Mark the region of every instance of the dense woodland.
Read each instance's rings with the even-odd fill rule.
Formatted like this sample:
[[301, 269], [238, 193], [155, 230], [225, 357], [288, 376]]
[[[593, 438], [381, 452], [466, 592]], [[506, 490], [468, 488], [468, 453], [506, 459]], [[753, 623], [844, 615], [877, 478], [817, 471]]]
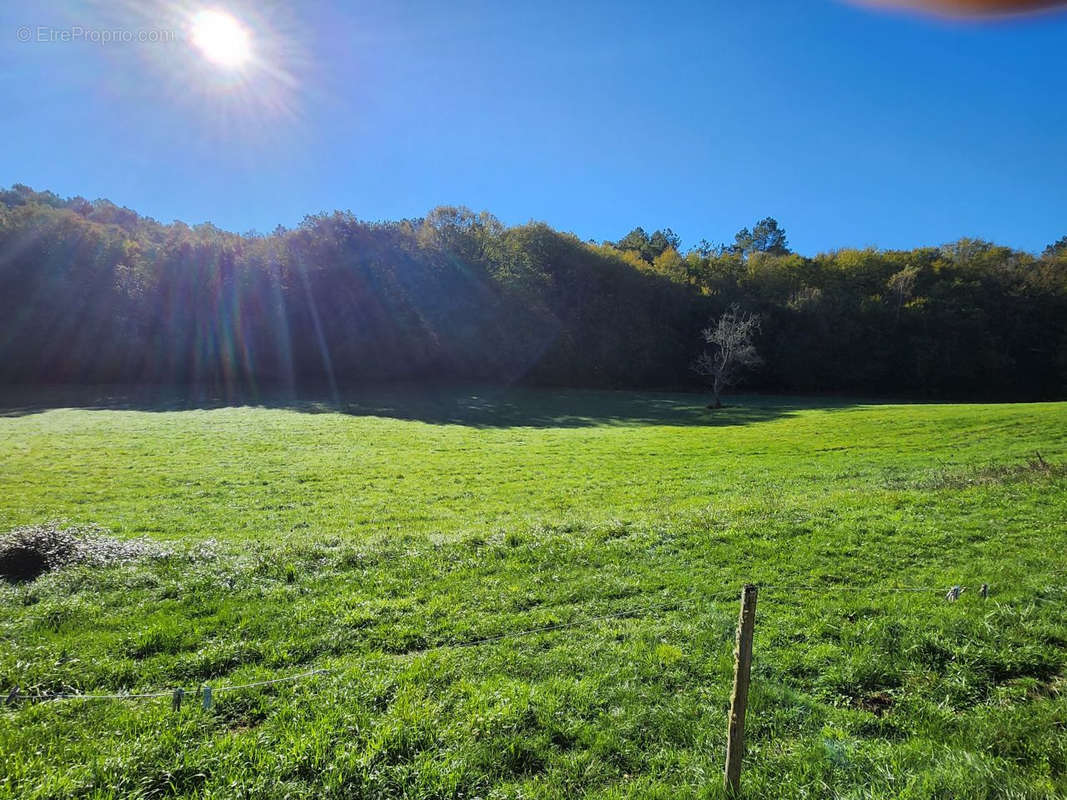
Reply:
[[910, 250], [844, 249], [809, 257], [790, 252], [784, 231], [770, 218], [739, 232], [730, 243], [683, 249], [673, 232], [636, 229], [617, 242], [589, 243], [536, 222], [508, 228], [489, 214], [438, 207], [422, 219], [371, 224], [341, 212], [307, 217], [297, 228], [242, 236], [205, 225], [163, 224], [104, 200], [66, 199], [18, 185], [0, 193], [0, 378], [9, 383], [179, 383], [242, 396], [271, 388], [395, 380], [464, 380], [606, 387], [673, 387], [700, 384], [691, 367], [701, 348], [700, 330], [732, 304], [762, 315], [758, 347], [765, 363], [746, 383], [752, 390], [959, 398], [1067, 398], [1067, 236], [1037, 255], [973, 239]]

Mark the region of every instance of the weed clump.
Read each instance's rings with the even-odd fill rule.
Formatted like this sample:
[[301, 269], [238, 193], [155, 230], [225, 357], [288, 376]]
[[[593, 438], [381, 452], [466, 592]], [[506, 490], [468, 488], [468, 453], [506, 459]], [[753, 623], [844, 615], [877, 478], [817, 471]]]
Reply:
[[1035, 452], [1034, 456], [1028, 459], [1022, 464], [992, 464], [986, 467], [963, 472], [941, 471], [925, 479], [914, 483], [915, 488], [926, 489], [960, 489], [975, 486], [998, 484], [1008, 484], [1067, 477], [1067, 464], [1050, 462], [1045, 459], [1040, 452]]
[[99, 566], [132, 561], [144, 557], [165, 555], [159, 545], [146, 539], [119, 539], [109, 535], [105, 528], [93, 525], [62, 528], [55, 522], [40, 525], [19, 527], [0, 535], [0, 579], [13, 583], [31, 582], [42, 574], [76, 564]]

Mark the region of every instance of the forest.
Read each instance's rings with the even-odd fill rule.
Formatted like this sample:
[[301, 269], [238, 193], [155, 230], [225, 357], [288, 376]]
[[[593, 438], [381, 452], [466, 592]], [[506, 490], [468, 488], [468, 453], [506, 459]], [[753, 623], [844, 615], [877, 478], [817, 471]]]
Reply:
[[762, 323], [756, 345], [764, 363], [744, 383], [746, 391], [853, 394], [944, 399], [1050, 399], [1067, 397], [1067, 236], [1037, 255], [973, 238], [908, 250], [844, 249], [807, 256], [791, 252], [784, 229], [770, 217], [738, 232], [732, 241], [684, 248], [672, 231], [634, 229], [616, 242], [588, 242], [539, 222], [507, 227], [489, 213], [439, 207], [420, 219], [368, 223], [345, 211], [308, 216], [299, 226], [266, 234], [226, 232], [210, 224], [164, 224], [108, 201], [65, 198], [18, 184], [0, 193], [0, 378], [8, 383], [135, 383], [188, 385], [236, 398], [276, 389], [391, 381], [459, 381], [604, 388], [698, 388], [701, 380], [692, 367], [701, 350], [700, 331], [731, 306], [759, 314]]

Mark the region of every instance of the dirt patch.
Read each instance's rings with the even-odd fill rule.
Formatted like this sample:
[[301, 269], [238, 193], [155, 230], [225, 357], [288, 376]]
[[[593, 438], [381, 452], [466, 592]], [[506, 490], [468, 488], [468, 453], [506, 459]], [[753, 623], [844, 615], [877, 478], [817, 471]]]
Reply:
[[888, 693], [883, 691], [874, 693], [855, 699], [854, 704], [856, 708], [872, 713], [877, 717], [881, 717], [889, 711], [894, 705], [894, 698]]
[[73, 526], [61, 528], [57, 522], [42, 525], [21, 527], [0, 535], [0, 578], [10, 583], [23, 583], [35, 580], [42, 574], [75, 564], [84, 563], [100, 566], [131, 561], [144, 557], [164, 555], [164, 551], [159, 544], [146, 539], [121, 539], [111, 536], [105, 529], [98, 526]]
[[0, 554], [0, 577], [10, 582], [19, 583], [31, 581], [48, 570], [48, 563], [40, 552], [32, 548], [16, 546], [9, 548]]

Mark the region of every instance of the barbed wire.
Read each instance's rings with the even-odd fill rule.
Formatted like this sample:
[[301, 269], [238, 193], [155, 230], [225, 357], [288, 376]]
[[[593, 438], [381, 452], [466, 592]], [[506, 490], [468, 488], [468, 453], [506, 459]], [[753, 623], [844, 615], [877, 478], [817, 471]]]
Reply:
[[[1002, 584], [997, 585], [986, 583], [976, 585], [954, 584], [950, 586], [920, 585], [886, 586], [855, 584], [828, 584], [824, 585], [804, 584], [766, 584], [756, 583], [757, 588], [764, 593], [789, 592], [818, 592], [825, 597], [840, 592], [858, 592], [871, 595], [899, 593], [914, 594], [935, 594], [950, 602], [959, 601], [969, 590], [973, 589], [972, 595], [985, 600], [1000, 602], [1024, 600], [1036, 603], [1061, 601], [1066, 598], [1041, 596], [1041, 593], [1067, 593], [1067, 586], [1047, 585], [1036, 587], [1024, 587], [1012, 586], [1011, 596], [1004, 596], [1005, 590]], [[998, 590], [995, 597], [994, 590], [995, 585]]]
[[331, 670], [321, 669], [313, 669], [298, 674], [236, 685], [220, 686], [205, 685], [189, 690], [179, 687], [147, 693], [93, 693], [49, 692], [36, 696], [22, 695], [16, 687], [8, 696], [7, 702], [11, 703], [17, 700], [30, 700], [38, 702], [47, 702], [67, 700], [127, 700], [156, 699], [166, 697], [174, 697], [175, 693], [192, 694], [209, 688], [211, 694], [253, 688], [293, 681], [321, 674], [329, 674]]
[[[707, 602], [734, 600], [740, 596], [740, 590], [723, 589], [685, 600], [674, 600], [556, 623], [501, 633], [458, 642], [444, 642], [403, 652], [395, 655], [416, 656], [440, 650], [472, 648], [492, 643], [589, 625], [594, 623], [647, 615], [654, 612], [676, 611], [696, 600]], [[47, 692], [37, 695], [24, 695], [14, 686], [7, 696], [7, 705], [21, 701], [44, 702], [71, 700], [138, 700], [171, 697], [178, 709], [185, 694], [203, 693], [205, 706], [209, 708], [213, 694], [273, 685], [331, 673], [328, 669], [312, 669], [292, 675], [240, 684], [223, 686], [204, 685], [190, 690], [180, 687], [151, 692], [135, 693], [101, 693]], [[959, 584], [953, 585], [946, 590], [944, 586], [918, 585], [879, 586], [875, 584], [851, 584], [837, 583], [824, 585], [779, 583], [768, 584], [754, 583], [759, 591], [765, 593], [814, 591], [829, 595], [839, 591], [854, 591], [866, 593], [937, 593], [950, 602], [959, 600], [968, 587]], [[989, 599], [989, 584], [983, 583], [977, 593], [984, 599]], [[1044, 591], [1067, 592], [1067, 586], [1045, 586]], [[1032, 601], [1054, 602], [1057, 598], [1033, 596]]]
[[[183, 695], [206, 691], [208, 697], [217, 693], [259, 687], [296, 680], [322, 674], [329, 674], [331, 670], [315, 669], [294, 675], [230, 686], [214, 686], [206, 684], [196, 689], [188, 690], [182, 687], [144, 693], [49, 693], [37, 696], [21, 695], [17, 687], [8, 695], [7, 704], [23, 700], [46, 702], [66, 700], [126, 700], [157, 699], [167, 697], [175, 698], [177, 692]], [[507, 639], [517, 638], [591, 624], [597, 622], [642, 615], [654, 611], [677, 610], [678, 602], [651, 605], [559, 623], [503, 633], [462, 642], [447, 642], [404, 652], [404, 656], [420, 655], [437, 650], [455, 648], [469, 648]], [[176, 699], [176, 705], [180, 705], [181, 699]]]
[[944, 594], [953, 587], [939, 586], [890, 586], [882, 587], [874, 585], [850, 584], [839, 584], [835, 583], [822, 585], [806, 584], [765, 584], [755, 583], [760, 591], [821, 591], [829, 594], [835, 591], [856, 591], [870, 593], [893, 593], [897, 592], [936, 593]]
[[522, 637], [569, 628], [577, 627], [602, 621], [638, 616], [654, 611], [677, 610], [680, 603], [675, 601], [661, 604], [648, 605], [638, 608], [583, 618], [574, 621], [558, 623], [516, 631], [512, 631], [467, 641], [451, 643], [447, 642], [405, 652], [404, 655], [415, 655], [446, 648], [468, 648], [503, 640]]

